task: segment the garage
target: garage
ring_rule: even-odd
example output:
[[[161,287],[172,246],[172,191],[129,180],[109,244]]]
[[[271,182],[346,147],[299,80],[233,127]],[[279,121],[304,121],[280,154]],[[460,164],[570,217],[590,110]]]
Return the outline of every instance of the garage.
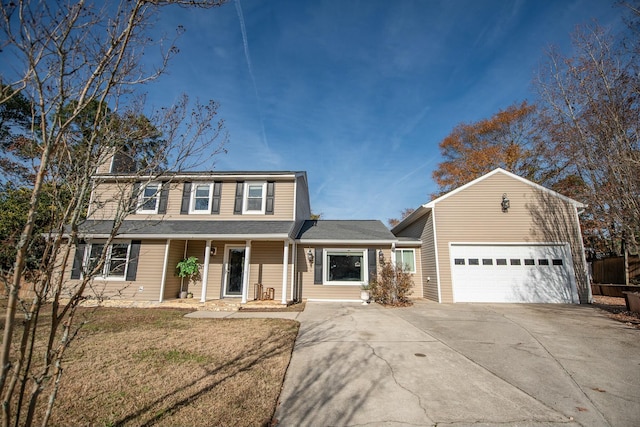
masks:
[[[454,302],[494,302],[517,303],[578,303],[578,297],[573,266],[569,244],[461,244],[451,243],[450,247],[453,291]]]

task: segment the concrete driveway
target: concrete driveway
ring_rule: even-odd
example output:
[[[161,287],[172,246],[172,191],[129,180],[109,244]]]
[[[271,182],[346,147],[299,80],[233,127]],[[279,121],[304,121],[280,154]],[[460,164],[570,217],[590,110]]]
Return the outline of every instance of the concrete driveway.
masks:
[[[384,426],[407,425],[430,426],[507,425],[530,426],[640,426],[640,331],[609,319],[590,306],[487,304],[467,304],[445,305],[420,301],[410,308],[386,309],[374,304],[367,306],[343,303],[307,303],[305,311],[298,316],[301,327],[275,416],[279,426],[344,426],[367,425]]]

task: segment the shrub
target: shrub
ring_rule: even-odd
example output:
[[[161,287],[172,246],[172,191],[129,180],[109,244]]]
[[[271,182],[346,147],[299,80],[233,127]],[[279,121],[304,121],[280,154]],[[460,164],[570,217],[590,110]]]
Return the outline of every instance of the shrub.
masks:
[[[408,296],[412,293],[413,281],[409,272],[404,271],[402,267],[398,265],[393,265],[392,263],[383,261],[379,272],[378,276],[373,276],[370,280],[370,291],[371,297],[374,301],[384,305],[411,305]]]

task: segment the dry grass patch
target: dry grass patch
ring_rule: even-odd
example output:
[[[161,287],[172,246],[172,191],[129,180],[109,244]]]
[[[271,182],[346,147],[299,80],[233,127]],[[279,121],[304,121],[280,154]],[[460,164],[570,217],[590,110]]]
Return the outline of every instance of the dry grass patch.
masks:
[[[167,309],[99,308],[93,313],[89,309],[83,312],[90,320],[68,351],[60,392],[50,425],[135,426],[209,426],[214,425],[255,426],[267,424],[272,417],[298,330],[298,322],[281,319],[188,319],[183,317],[185,310]]]

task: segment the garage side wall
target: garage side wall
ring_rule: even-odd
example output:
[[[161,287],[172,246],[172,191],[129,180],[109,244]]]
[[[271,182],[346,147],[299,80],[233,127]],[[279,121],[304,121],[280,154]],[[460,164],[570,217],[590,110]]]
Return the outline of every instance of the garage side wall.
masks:
[[[499,243],[506,242],[533,243],[537,242],[554,243],[566,242],[570,244],[573,259],[579,298],[581,303],[587,302],[589,293],[582,254],[582,245],[575,207],[554,195],[501,173],[496,173],[438,202],[435,207],[438,260],[440,267],[440,280],[442,303],[454,303],[451,270],[450,242],[468,242]],[[503,193],[510,199],[510,207],[506,213],[502,211],[501,204]]]

